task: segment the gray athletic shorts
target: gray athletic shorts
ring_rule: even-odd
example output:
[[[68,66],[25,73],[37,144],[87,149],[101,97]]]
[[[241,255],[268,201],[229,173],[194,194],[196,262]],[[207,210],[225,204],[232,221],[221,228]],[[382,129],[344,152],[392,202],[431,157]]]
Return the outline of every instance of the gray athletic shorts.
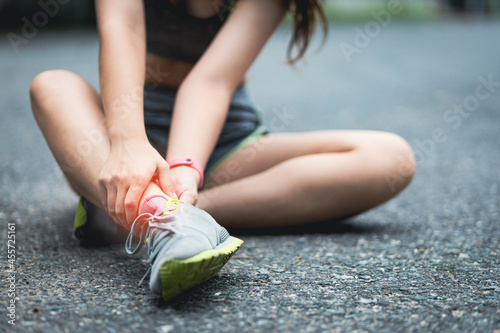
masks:
[[[261,124],[259,113],[256,106],[252,103],[248,97],[244,86],[239,86],[236,90],[231,100],[226,120],[213,152],[210,157],[205,168],[205,175],[207,176],[223,161],[232,154],[267,133],[267,131]],[[166,154],[172,115],[177,89],[159,86],[157,87],[145,86],[144,93],[144,105],[146,133],[151,144],[159,151],[162,156]]]

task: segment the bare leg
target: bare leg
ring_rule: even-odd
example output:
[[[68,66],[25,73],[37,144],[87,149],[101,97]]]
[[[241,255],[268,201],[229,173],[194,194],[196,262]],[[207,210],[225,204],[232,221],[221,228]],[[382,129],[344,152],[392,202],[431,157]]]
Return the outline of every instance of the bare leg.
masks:
[[[290,225],[317,221],[359,213],[375,206],[395,196],[411,181],[415,171],[413,155],[410,147],[404,140],[393,134],[371,131],[326,131],[294,134],[273,134],[261,139],[230,157],[207,179],[206,188],[199,196],[199,207],[209,211],[221,225],[236,227],[254,227]]]
[[[73,189],[78,193],[97,206],[102,208],[98,193],[98,177],[104,163],[109,155],[110,147],[100,97],[90,85],[80,77],[73,73],[61,70],[42,72],[34,79],[30,89],[33,113],[44,136],[57,162]],[[152,182],[145,191],[140,203],[149,195],[158,194],[165,195],[156,183]]]
[[[364,211],[393,197],[409,183],[414,173],[414,164],[411,150],[405,141],[393,134],[363,131],[329,131],[295,134],[272,134],[261,139],[232,156],[207,179],[205,189],[199,196],[199,207],[208,211],[222,224],[228,226],[272,226],[296,224],[343,216]],[[37,76],[31,86],[32,107],[36,119],[58,163],[74,190],[99,207],[98,176],[109,153],[109,142],[99,96],[89,84],[75,74],[65,71],[48,71]],[[155,183],[151,183],[140,202],[149,195],[158,194],[165,195]]]

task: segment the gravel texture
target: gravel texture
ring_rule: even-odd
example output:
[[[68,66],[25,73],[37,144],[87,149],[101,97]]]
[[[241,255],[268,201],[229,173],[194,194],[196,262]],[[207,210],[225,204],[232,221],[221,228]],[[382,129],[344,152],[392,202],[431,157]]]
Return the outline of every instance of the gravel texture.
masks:
[[[97,37],[94,31],[41,31],[15,54],[5,38],[0,39],[0,226],[2,281],[0,331],[39,332],[357,332],[500,332],[500,155],[500,84],[492,85],[490,95],[471,106],[482,77],[499,83],[500,22],[476,21],[449,21],[438,23],[393,23],[381,29],[348,63],[339,46],[342,42],[354,45],[357,28],[364,29],[364,24],[332,26],[328,41],[320,53],[311,52],[307,62],[295,70],[283,64],[288,36],[281,30],[271,40],[251,70],[249,85],[267,123],[276,130],[292,131],[335,128],[368,128],[395,132],[407,139],[417,151],[418,172],[411,186],[395,200],[344,222],[332,221],[301,227],[260,231],[236,230],[246,244],[215,278],[173,302],[167,304],[150,292],[147,283],[136,285],[147,269],[145,254],[128,257],[121,246],[82,248],[72,236],[72,217],[78,199],[67,186],[31,116],[27,89],[32,78],[43,69],[63,68],[75,71],[97,86]],[[8,223],[15,223],[15,297],[9,296],[7,249]],[[446,121],[446,113],[455,104],[467,105],[473,110]],[[16,307],[15,326],[8,324],[7,307],[13,299]]]

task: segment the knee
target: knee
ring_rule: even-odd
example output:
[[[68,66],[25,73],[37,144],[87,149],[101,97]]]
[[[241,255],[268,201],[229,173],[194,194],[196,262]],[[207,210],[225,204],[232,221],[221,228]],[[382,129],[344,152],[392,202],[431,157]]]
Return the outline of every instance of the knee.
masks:
[[[62,78],[70,73],[64,70],[47,70],[49,71],[44,71],[38,74],[33,80],[30,86],[30,91],[29,89],[30,96],[32,100],[37,100],[46,95],[47,91],[52,90]]]
[[[77,75],[71,72],[64,70],[49,70],[40,73],[34,78],[30,86],[29,92],[33,113],[37,114],[44,109],[40,107],[49,97],[58,94],[62,88],[68,81],[72,79],[74,80]]]
[[[386,157],[381,159],[384,161],[381,165],[384,179],[392,192],[398,192],[405,188],[410,183],[414,176],[416,171],[416,164],[412,148],[406,140],[396,134],[388,133],[384,133],[381,146],[382,154]]]

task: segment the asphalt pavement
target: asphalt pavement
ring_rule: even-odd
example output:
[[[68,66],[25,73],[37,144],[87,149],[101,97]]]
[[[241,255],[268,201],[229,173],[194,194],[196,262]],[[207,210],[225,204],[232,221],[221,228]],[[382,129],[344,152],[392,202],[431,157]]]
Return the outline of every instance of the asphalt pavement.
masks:
[[[284,64],[288,31],[277,31],[249,73],[249,87],[269,127],[275,131],[358,128],[392,131],[406,138],[416,151],[418,171],[412,185],[393,201],[343,222],[331,221],[303,227],[253,231],[237,230],[245,243],[234,259],[213,279],[170,304],[151,294],[147,284],[136,286],[147,270],[146,255],[126,256],[122,246],[83,249],[72,236],[72,218],[78,200],[67,185],[33,119],[27,92],[32,78],[42,70],[62,68],[77,72],[97,87],[97,34],[88,30],[51,31],[42,29],[15,52],[4,31],[0,42],[0,227],[2,282],[0,289],[0,332],[462,332],[500,333],[500,43],[500,22],[460,19],[437,22],[374,24],[332,25],[326,45],[316,53],[314,44],[306,61],[294,68]]]

